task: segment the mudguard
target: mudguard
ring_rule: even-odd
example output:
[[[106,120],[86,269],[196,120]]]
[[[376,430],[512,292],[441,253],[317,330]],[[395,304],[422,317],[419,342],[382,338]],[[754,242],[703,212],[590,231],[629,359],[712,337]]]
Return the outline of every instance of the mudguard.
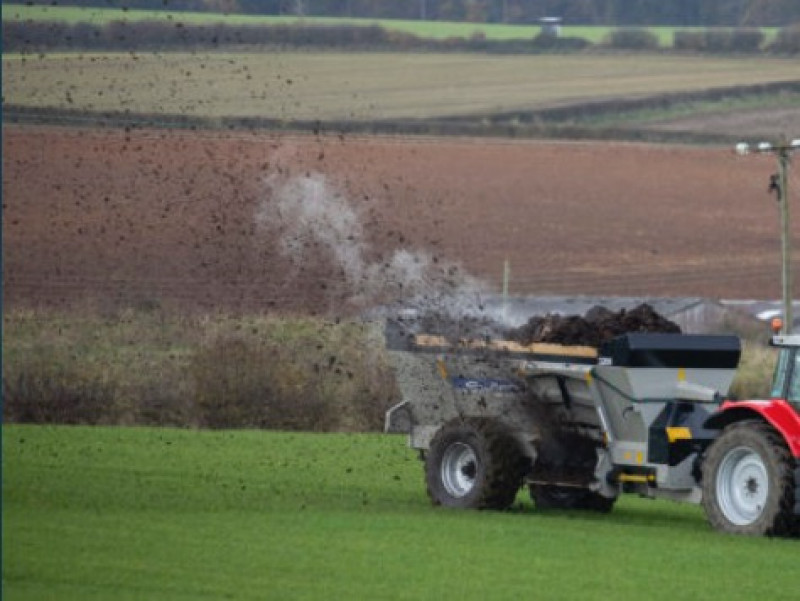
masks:
[[[784,438],[790,451],[795,458],[800,458],[800,415],[787,401],[778,399],[766,401],[726,401],[720,406],[719,410],[705,421],[704,427],[710,429],[721,429],[732,423],[746,419],[760,418],[771,424]]]

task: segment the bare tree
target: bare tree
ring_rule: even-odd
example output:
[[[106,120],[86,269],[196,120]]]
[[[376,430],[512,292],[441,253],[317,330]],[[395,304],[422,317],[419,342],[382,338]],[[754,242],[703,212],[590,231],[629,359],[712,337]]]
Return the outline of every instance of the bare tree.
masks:
[[[238,0],[203,0],[202,4],[205,9],[214,12],[218,12],[226,14],[237,13],[242,12]]]

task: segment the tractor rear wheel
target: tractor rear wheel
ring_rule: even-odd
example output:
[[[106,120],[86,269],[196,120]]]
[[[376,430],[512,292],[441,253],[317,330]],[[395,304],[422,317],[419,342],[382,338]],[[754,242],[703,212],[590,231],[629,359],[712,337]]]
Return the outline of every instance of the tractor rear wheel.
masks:
[[[758,421],[742,421],[727,427],[709,448],[704,459],[702,471],[703,506],[708,519],[713,527],[720,531],[738,534],[783,536],[793,534],[798,524],[793,512],[795,502],[794,461],[782,437],[768,424]]]
[[[601,513],[610,513],[617,498],[608,498],[584,488],[569,487],[553,485],[530,485],[530,496],[538,509],[574,509],[595,511]]]
[[[521,485],[526,465],[515,439],[497,423],[486,419],[469,418],[462,420],[455,420],[442,427],[432,439],[429,451],[426,456],[425,471],[428,494],[434,504],[449,507],[479,509],[505,509],[512,504]]]

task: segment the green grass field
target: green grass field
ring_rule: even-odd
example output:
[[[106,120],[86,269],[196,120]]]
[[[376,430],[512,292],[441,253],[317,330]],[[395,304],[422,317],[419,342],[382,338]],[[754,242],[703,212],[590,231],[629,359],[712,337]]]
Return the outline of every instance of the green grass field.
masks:
[[[2,80],[5,104],[99,110],[210,116],[251,116],[281,119],[366,120],[488,114],[509,111],[526,110],[599,100],[797,79],[796,60],[754,57],[733,59],[666,55],[591,55],[493,56],[461,54],[260,52],[242,53],[65,53],[36,56],[4,55]]]
[[[354,25],[363,26],[378,25],[388,30],[412,34],[422,38],[443,39],[461,37],[466,39],[479,32],[491,40],[530,39],[541,33],[539,25],[516,25],[433,21],[380,20],[345,18],[246,15],[138,10],[121,10],[117,8],[95,8],[59,6],[30,6],[13,4],[3,6],[3,20],[49,20],[70,23],[88,22],[101,25],[116,20],[138,21],[147,20],[166,20],[190,24],[224,23],[230,25],[283,25],[292,24],[315,25]],[[578,26],[565,25],[562,29],[562,36],[583,38],[592,43],[601,43],[614,28],[608,27]],[[649,31],[657,35],[662,46],[671,46],[675,31],[701,30],[703,28],[647,27]],[[775,37],[778,28],[762,28],[768,42]]]
[[[798,541],[736,538],[711,532],[698,507],[624,497],[607,517],[571,512],[536,512],[521,492],[517,509],[503,513],[447,511],[430,506],[424,493],[420,464],[401,436],[293,434],[261,431],[207,431],[5,425],[3,429],[3,599],[444,599],[665,599],[796,599]]]

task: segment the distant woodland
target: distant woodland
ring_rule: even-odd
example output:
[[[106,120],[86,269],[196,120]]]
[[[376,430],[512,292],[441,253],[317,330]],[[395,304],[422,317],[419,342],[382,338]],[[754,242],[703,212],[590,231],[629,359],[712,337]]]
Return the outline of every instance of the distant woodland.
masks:
[[[347,17],[358,18],[463,21],[481,23],[505,23],[520,24],[533,23],[546,16],[561,17],[568,25],[598,25],[620,27],[632,26],[755,27],[767,26],[783,27],[800,22],[800,1],[796,0],[129,0],[69,0],[63,1],[37,0],[24,3],[36,5],[87,6],[127,9],[163,9],[173,11],[210,11],[226,13],[248,14]],[[23,3],[19,1],[2,4]]]

